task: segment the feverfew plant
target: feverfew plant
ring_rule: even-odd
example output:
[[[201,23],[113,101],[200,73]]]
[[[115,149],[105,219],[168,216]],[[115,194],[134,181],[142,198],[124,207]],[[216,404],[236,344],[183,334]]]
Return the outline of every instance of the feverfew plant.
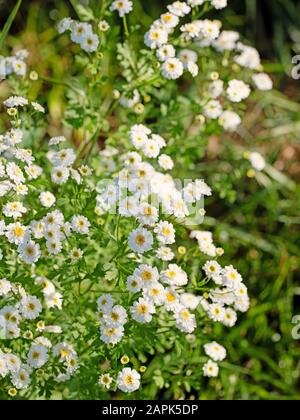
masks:
[[[65,86],[68,101],[62,128],[52,135],[47,134],[46,110],[35,98],[27,97],[26,88],[34,79],[12,83],[12,95],[3,102],[11,125],[0,137],[0,195],[2,210],[0,225],[0,335],[0,368],[1,386],[13,396],[12,388],[26,398],[47,397],[58,391],[63,398],[72,398],[79,386],[91,384],[96,396],[105,396],[107,392],[143,392],[143,387],[152,380],[162,388],[168,386],[151,371],[151,360],[158,352],[167,350],[178,357],[186,349],[193,352],[197,343],[198,364],[191,361],[188,388],[205,386],[205,377],[217,377],[221,363],[227,355],[226,349],[215,341],[215,323],[234,328],[239,313],[248,311],[250,302],[242,276],[231,261],[221,261],[224,251],[214,242],[213,234],[201,227],[204,215],[204,199],[213,192],[203,179],[183,179],[176,151],[178,139],[184,135],[186,115],[180,112],[185,107],[204,138],[215,130],[237,131],[242,122],[244,102],[250,95],[252,86],[262,90],[272,89],[271,79],[263,71],[257,50],[241,42],[238,33],[222,29],[221,21],[205,19],[205,14],[226,7],[227,1],[177,1],[169,6],[141,37],[141,26],[131,24],[132,1],[105,2],[96,19],[92,10],[82,14],[82,21],[65,17],[57,23],[58,33],[67,38],[75,52],[72,84]],[[4,59],[6,77],[10,80],[12,73],[26,77],[25,53]],[[195,89],[196,95],[180,94],[177,83],[184,77],[189,89]],[[80,131],[79,146],[75,147],[72,141],[72,129]],[[251,162],[262,169],[261,160],[252,153]]]

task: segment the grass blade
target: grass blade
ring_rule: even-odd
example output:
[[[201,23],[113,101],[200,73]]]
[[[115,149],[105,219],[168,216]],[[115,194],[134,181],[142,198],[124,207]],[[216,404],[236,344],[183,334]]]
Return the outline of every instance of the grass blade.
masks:
[[[21,5],[22,1],[23,0],[18,0],[8,18],[0,34],[0,50],[2,49],[4,41],[16,16]]]

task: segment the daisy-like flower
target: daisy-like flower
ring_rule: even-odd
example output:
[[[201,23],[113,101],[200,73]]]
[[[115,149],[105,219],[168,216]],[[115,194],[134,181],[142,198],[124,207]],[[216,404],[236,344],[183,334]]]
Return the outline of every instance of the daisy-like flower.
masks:
[[[135,293],[141,290],[142,286],[140,278],[134,275],[128,277],[126,282],[127,290],[132,293]]]
[[[232,266],[226,266],[222,271],[222,275],[224,284],[229,287],[233,289],[236,289],[240,287],[243,280],[242,277],[235,268],[231,265]]]
[[[172,58],[165,61],[162,66],[162,73],[165,78],[173,80],[177,79],[182,76],[184,69],[182,62],[178,59],[176,58]]]
[[[120,372],[118,373],[117,380],[117,385],[120,390],[124,392],[129,393],[136,391],[140,386],[140,375],[136,370],[129,368],[125,368]]]
[[[229,308],[228,307],[225,311],[225,313],[223,321],[222,321],[224,325],[231,328],[232,327],[236,324],[237,319],[237,315],[235,311],[233,309]]]
[[[164,300],[164,287],[158,282],[153,282],[152,284],[143,289],[143,297],[147,300],[151,302],[155,305],[162,305]]]
[[[168,40],[168,33],[166,29],[153,27],[153,28],[148,31],[145,35],[144,39],[145,43],[149,48],[153,49],[160,48],[162,45],[167,44]]]
[[[11,283],[6,279],[4,278],[2,279],[0,279],[0,296],[5,296],[11,291],[12,287]]]
[[[151,250],[153,243],[153,237],[151,233],[147,229],[141,228],[139,228],[134,230],[129,234],[128,243],[129,247],[135,252],[140,253],[142,254]]]
[[[206,276],[210,279],[211,279],[217,284],[223,284],[223,282],[221,274],[222,267],[215,261],[207,261],[203,267],[202,268],[205,272]]]
[[[71,31],[71,39],[74,43],[78,43],[79,44],[84,41],[85,38],[93,34],[92,27],[90,24],[83,22],[75,22],[72,24]]]
[[[61,34],[67,31],[67,30],[71,30],[71,27],[73,23],[73,21],[70,17],[66,17],[59,21],[57,27],[58,32]]]
[[[219,118],[219,124],[226,130],[230,132],[236,131],[242,121],[240,117],[237,113],[228,110],[223,112],[221,116]]]
[[[182,17],[188,14],[191,10],[191,8],[184,2],[176,1],[170,5],[167,6],[169,12],[179,17]]]
[[[230,101],[235,102],[240,102],[245,99],[250,95],[251,91],[249,85],[242,81],[240,80],[234,79],[229,82],[227,90],[227,95]]]
[[[256,152],[251,152],[249,155],[249,160],[253,168],[258,171],[262,171],[264,170],[266,166],[266,162],[264,158],[260,153]]]
[[[163,261],[172,261],[170,260],[174,259],[175,255],[172,250],[168,247],[163,246],[159,248],[158,248],[156,252],[156,257]]]
[[[217,9],[222,9],[226,7],[227,7],[227,0],[211,0],[211,4]]]
[[[102,20],[98,23],[98,27],[101,32],[106,32],[110,29],[110,25],[109,24],[106,20]]]
[[[8,131],[4,137],[4,140],[7,145],[12,147],[13,146],[22,142],[23,136],[23,131],[20,129],[10,129],[12,130]]]
[[[188,309],[184,308],[181,308],[174,313],[174,315],[176,322],[176,326],[182,331],[189,334],[193,332],[196,328],[196,322],[195,315],[191,314]]]
[[[174,58],[176,54],[175,48],[171,45],[170,44],[166,44],[162,46],[157,50],[156,55],[159,60],[163,62],[171,58]]]
[[[34,296],[26,296],[21,300],[20,311],[21,315],[26,319],[31,320],[36,319],[42,311],[42,307],[40,301]]]
[[[72,228],[76,233],[83,234],[83,235],[88,234],[90,226],[90,223],[88,219],[84,216],[77,215],[79,216],[74,216],[72,219]]]
[[[179,21],[179,17],[174,14],[170,13],[165,13],[160,16],[161,23],[167,28],[171,28],[170,29],[174,28],[178,25]]]
[[[183,286],[187,284],[188,283],[188,279],[187,275],[178,265],[174,264],[169,264],[166,270],[163,270],[160,274],[162,281],[170,285],[171,286]]]
[[[204,347],[205,352],[210,358],[216,362],[221,361],[223,361],[226,357],[226,349],[222,346],[218,344],[218,343],[214,341],[215,342],[205,344]]]
[[[69,169],[65,167],[61,166],[61,167],[54,167],[51,173],[51,178],[54,183],[57,184],[62,185],[60,184],[65,184],[68,180],[70,173]]]
[[[220,102],[216,100],[211,100],[204,106],[203,113],[206,117],[213,119],[215,119],[219,118],[222,113],[222,106]]]
[[[2,103],[8,108],[22,107],[28,105],[28,101],[26,98],[18,96],[14,96],[10,97]]]
[[[45,108],[43,106],[36,102],[31,102],[31,104],[33,108],[36,112],[45,113]]]
[[[125,15],[130,13],[133,9],[133,5],[132,1],[128,0],[114,0],[109,9],[111,11],[116,11],[118,12],[120,17],[124,17]]]
[[[101,325],[100,328],[100,339],[106,344],[111,344],[115,345],[121,341],[124,334],[124,326],[120,325],[116,327],[112,327],[105,325]]]
[[[102,374],[99,378],[99,384],[103,386],[107,389],[110,389],[110,387],[113,381],[112,377],[108,373],[106,374]]]
[[[221,322],[224,320],[225,312],[223,305],[217,304],[210,304],[208,310],[208,314],[211,319],[216,322]]]
[[[174,163],[171,157],[165,154],[163,154],[159,156],[158,161],[160,167],[165,170],[172,170],[174,166]]]
[[[114,300],[112,296],[109,294],[105,294],[101,296],[100,296],[97,301],[98,310],[101,310],[105,312],[109,312],[112,308],[114,304]]]
[[[27,362],[30,367],[35,368],[35,369],[40,368],[46,364],[48,360],[48,355],[47,348],[42,345],[37,344],[33,344],[30,349],[28,355]]]
[[[175,232],[174,228],[172,224],[166,221],[160,221],[156,226],[154,230],[155,233],[158,241],[164,244],[173,244],[175,241]]]
[[[27,227],[23,226],[18,221],[17,223],[13,223],[6,226],[6,230],[5,234],[9,242],[18,245],[22,242],[24,241],[25,235],[27,231]]]
[[[22,366],[18,371],[13,373],[11,377],[11,379],[13,386],[17,389],[27,389],[30,383],[30,371],[28,367],[26,366]]]
[[[28,176],[29,180],[36,179],[42,174],[43,171],[42,168],[36,165],[32,165],[25,167],[25,171]]]
[[[139,279],[142,287],[143,288],[151,287],[151,285],[159,280],[159,274],[157,268],[146,264],[142,264],[136,269],[135,270],[133,276]]]
[[[147,203],[143,203],[142,205],[141,203],[140,209],[138,215],[138,219],[141,224],[146,225],[152,226],[157,222],[158,218],[159,217],[157,208]]]
[[[203,366],[203,372],[204,376],[209,377],[217,377],[219,373],[219,369],[218,365],[214,362],[210,360]]]
[[[77,261],[81,259],[83,256],[83,251],[79,248],[73,248],[70,253],[70,257],[73,261]]]
[[[36,263],[39,259],[41,255],[40,245],[31,240],[27,242],[21,243],[18,247],[19,258],[27,264],[32,264]]]
[[[3,214],[7,217],[11,217],[15,219],[22,217],[23,214],[27,212],[27,209],[23,206],[21,202],[9,202],[11,203],[7,203],[3,208]]]
[[[152,316],[155,312],[155,308],[153,304],[149,301],[143,298],[139,298],[139,300],[135,302],[134,302],[133,306],[130,307],[130,311],[133,319],[138,322],[141,323],[147,323],[151,322],[152,318]]]
[[[265,73],[260,73],[252,76],[252,80],[253,80],[255,84],[258,89],[263,91],[272,90],[273,86],[273,83],[271,78]]]
[[[106,312],[104,319],[106,323],[107,326],[112,327],[117,327],[121,325],[124,325],[127,321],[127,313],[123,306],[119,305],[115,305],[111,310]]]
[[[50,192],[42,192],[39,197],[41,203],[43,207],[49,208],[53,206],[55,204],[56,200],[55,196]]]
[[[63,136],[60,136],[56,137],[52,137],[49,142],[49,146],[52,146],[57,145],[61,143],[66,141],[66,138]]]
[[[9,162],[6,166],[6,172],[8,176],[11,180],[17,184],[23,183],[25,182],[25,178],[23,173],[19,166],[12,162]]]
[[[87,52],[93,52],[97,50],[99,43],[99,39],[97,35],[95,34],[88,34],[80,43],[80,45],[83,50]]]

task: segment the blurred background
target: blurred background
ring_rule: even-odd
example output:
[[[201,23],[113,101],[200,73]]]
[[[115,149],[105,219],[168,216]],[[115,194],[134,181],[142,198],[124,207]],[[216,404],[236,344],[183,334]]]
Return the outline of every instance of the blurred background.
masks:
[[[211,138],[208,147],[201,149],[201,158],[194,167],[194,176],[204,177],[216,193],[206,204],[208,216],[205,223],[209,229],[213,229],[218,240],[224,247],[229,261],[233,261],[243,274],[252,300],[250,310],[230,332],[226,331],[226,345],[230,354],[230,361],[222,371],[220,381],[202,391],[202,398],[289,399],[300,399],[300,339],[292,338],[293,317],[300,314],[300,107],[300,80],[291,79],[292,57],[300,53],[300,0],[229,0],[229,7],[215,14],[223,21],[225,29],[231,28],[240,32],[260,51],[267,71],[271,73],[277,90],[259,97],[256,104],[250,104],[250,109],[245,119],[243,131],[238,136]],[[69,70],[69,61],[62,52],[66,46],[55,31],[55,21],[64,16],[75,16],[72,4],[75,0],[24,0],[14,22],[1,54],[9,54],[12,48],[26,48],[30,51],[29,64],[41,75],[47,75],[61,81]],[[65,105],[64,86],[40,81],[35,84],[35,95],[43,94],[50,112],[51,124],[61,125]],[[170,1],[162,0],[134,0],[136,13],[145,29],[156,18]],[[268,173],[255,175],[240,157],[240,147],[245,151],[254,149],[261,152],[268,163]],[[4,24],[16,1],[12,0],[0,0],[0,28]],[[156,360],[150,374],[156,369],[163,369],[164,362],[162,354]],[[99,0],[86,0],[80,2],[98,8]],[[7,94],[7,87],[3,83],[0,87],[0,98]],[[1,132],[6,120],[1,120],[0,126]],[[153,397],[157,396],[157,389],[152,388]],[[166,397],[178,397],[176,393]]]

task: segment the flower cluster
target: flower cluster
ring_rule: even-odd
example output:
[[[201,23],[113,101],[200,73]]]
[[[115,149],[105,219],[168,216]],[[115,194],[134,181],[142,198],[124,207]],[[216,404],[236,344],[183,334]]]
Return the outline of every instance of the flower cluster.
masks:
[[[28,56],[28,51],[24,49],[25,50],[20,50],[14,55],[13,56],[5,57],[0,56],[0,80],[3,79],[12,74],[23,77],[26,74],[27,70],[27,66],[25,60]]]
[[[67,31],[70,31],[70,38],[74,43],[79,44],[84,51],[89,53],[94,52],[97,50],[99,43],[99,39],[98,35],[93,32],[92,25],[88,23],[76,21],[68,17],[59,21],[57,28],[59,33],[61,34]]]

